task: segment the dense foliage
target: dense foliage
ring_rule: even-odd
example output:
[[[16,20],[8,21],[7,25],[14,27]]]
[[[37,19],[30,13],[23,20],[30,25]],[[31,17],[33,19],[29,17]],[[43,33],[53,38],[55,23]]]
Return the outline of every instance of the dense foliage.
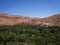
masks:
[[[23,25],[21,26],[17,25],[15,26],[0,26],[0,45],[60,45],[60,27],[55,26],[47,27],[39,27],[27,25]]]

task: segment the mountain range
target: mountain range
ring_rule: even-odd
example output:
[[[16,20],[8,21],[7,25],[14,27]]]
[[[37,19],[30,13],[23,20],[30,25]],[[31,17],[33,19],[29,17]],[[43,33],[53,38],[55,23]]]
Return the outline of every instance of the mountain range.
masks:
[[[42,18],[34,18],[23,16],[19,16],[6,14],[0,14],[0,26],[3,25],[11,25],[9,26],[18,25],[26,25],[39,26],[60,26],[60,14],[56,14],[48,17]]]

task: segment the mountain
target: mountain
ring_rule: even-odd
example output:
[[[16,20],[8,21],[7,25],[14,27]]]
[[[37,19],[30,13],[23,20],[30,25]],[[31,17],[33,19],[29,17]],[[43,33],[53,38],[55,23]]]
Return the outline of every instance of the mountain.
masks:
[[[45,22],[49,22],[55,25],[56,26],[60,26],[60,14],[56,14],[54,15],[43,19]]]
[[[15,16],[17,15],[13,16],[15,15],[4,14],[0,14],[0,25],[11,25],[9,26],[18,25],[29,25],[27,24],[34,26],[60,26],[60,14],[57,14],[49,17],[43,18],[34,18],[23,16]]]

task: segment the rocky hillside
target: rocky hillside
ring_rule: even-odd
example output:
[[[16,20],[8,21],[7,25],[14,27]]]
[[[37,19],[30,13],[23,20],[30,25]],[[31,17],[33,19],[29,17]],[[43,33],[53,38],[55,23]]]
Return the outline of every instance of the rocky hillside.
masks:
[[[60,26],[60,14],[56,14],[56,15],[51,16],[43,19],[44,22],[49,22],[55,25],[56,26]]]
[[[35,26],[54,26],[52,25],[56,26],[60,26],[60,14],[55,15],[45,18],[34,18],[22,16],[16,16],[5,14],[0,14],[0,25],[12,25],[10,26],[15,25],[27,25],[27,24]]]

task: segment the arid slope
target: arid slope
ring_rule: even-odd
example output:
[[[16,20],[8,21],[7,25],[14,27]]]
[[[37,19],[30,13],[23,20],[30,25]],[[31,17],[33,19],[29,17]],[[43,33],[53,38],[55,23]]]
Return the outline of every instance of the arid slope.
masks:
[[[45,18],[34,18],[22,16],[16,16],[5,14],[0,14],[0,25],[12,25],[10,26],[15,25],[27,25],[27,24],[35,26],[54,26],[52,25],[56,26],[60,26],[60,14],[55,15]]]

